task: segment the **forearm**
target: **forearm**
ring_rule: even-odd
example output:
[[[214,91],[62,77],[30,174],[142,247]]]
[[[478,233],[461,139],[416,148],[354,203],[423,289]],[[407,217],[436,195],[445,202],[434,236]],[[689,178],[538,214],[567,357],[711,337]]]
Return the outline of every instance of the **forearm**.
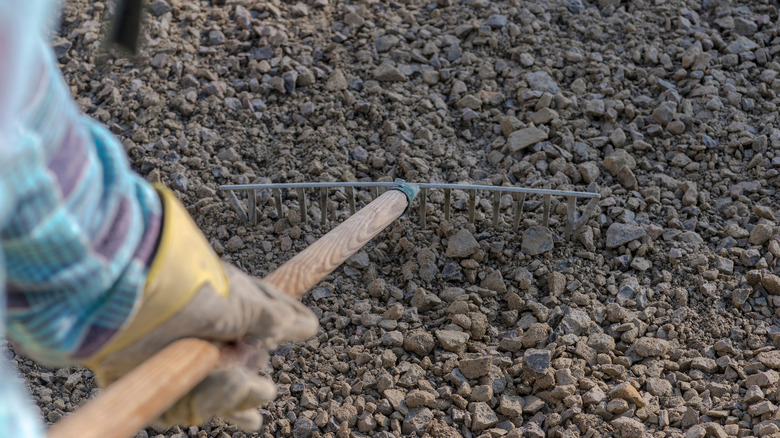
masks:
[[[119,141],[103,127],[81,115],[75,105],[50,53],[44,53],[45,69],[27,112],[22,115],[22,126],[28,140],[28,166],[18,166],[24,173],[14,171],[15,212],[0,232],[0,239],[6,255],[9,303],[8,335],[36,358],[54,362],[88,357],[99,349],[129,318],[137,304],[157,239],[161,214],[159,201],[153,189],[130,169]],[[39,51],[50,50],[41,43]]]
[[[96,352],[128,321],[139,304],[148,266],[155,250],[161,215],[159,199],[153,189],[130,169],[119,141],[100,125],[82,116],[72,99],[45,38],[47,20],[56,12],[57,0],[0,0],[0,168],[0,336],[6,335],[34,358],[51,363],[74,361]],[[24,399],[23,390],[13,377],[9,364],[0,362],[0,435],[31,438],[43,435]]]

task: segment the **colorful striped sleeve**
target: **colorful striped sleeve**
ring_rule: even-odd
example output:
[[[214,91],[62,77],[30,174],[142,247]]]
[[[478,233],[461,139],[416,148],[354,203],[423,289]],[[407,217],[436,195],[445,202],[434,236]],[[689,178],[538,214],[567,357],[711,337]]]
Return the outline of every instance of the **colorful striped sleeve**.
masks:
[[[151,186],[131,170],[120,141],[98,123],[82,115],[73,100],[52,52],[44,38],[47,18],[38,15],[55,8],[52,0],[0,0],[0,97],[0,335],[7,337],[31,358],[50,364],[71,363],[91,355],[102,347],[132,316],[138,306],[159,233],[162,212],[159,198]],[[0,373],[0,436],[38,437],[41,429],[29,421],[31,416],[10,374],[3,368]]]

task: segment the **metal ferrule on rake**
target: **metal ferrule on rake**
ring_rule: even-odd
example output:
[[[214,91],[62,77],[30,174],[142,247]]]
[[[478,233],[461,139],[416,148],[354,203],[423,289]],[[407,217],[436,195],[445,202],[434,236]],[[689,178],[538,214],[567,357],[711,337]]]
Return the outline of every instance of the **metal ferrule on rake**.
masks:
[[[468,219],[473,223],[475,219],[476,197],[478,191],[491,192],[493,197],[493,211],[492,226],[497,229],[500,225],[499,209],[501,196],[506,193],[514,195],[514,204],[512,226],[514,232],[518,232],[527,195],[542,196],[543,214],[542,224],[547,227],[549,223],[552,197],[565,197],[567,204],[567,211],[564,235],[567,240],[576,237],[592,214],[600,198],[598,193],[533,188],[459,184],[415,183],[419,190],[419,220],[421,226],[425,226],[427,221],[427,197],[431,189],[444,190],[444,218],[449,221],[453,190],[465,191],[468,195]],[[304,189],[319,189],[320,199],[320,222],[324,225],[327,221],[327,195],[329,190],[344,188],[352,216],[356,212],[355,189],[369,189],[375,199],[382,190],[395,189],[404,185],[403,179],[395,182],[327,182],[225,185],[219,189],[228,191],[230,203],[243,223],[255,224],[257,220],[256,198],[258,191],[271,190],[279,217],[283,217],[282,206],[282,190],[297,190],[301,221],[306,224],[308,216]],[[242,191],[248,192],[248,213],[244,209],[235,193]],[[576,210],[577,197],[589,199],[582,215],[578,216]]]

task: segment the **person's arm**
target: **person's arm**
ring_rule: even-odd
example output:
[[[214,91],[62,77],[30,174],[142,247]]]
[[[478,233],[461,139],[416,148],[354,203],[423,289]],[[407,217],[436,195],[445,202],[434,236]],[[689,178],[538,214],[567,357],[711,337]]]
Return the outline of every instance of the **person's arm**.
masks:
[[[44,31],[46,14],[42,10],[46,5],[41,2],[19,2],[12,0],[0,0],[0,230],[12,214],[16,199],[14,175],[13,169],[20,169],[29,161],[30,143],[22,140],[23,135],[17,123],[16,115],[22,109],[25,96],[31,91],[24,85],[31,85],[29,80],[25,80],[25,74],[34,68],[35,58],[28,56],[39,36]],[[26,438],[44,437],[41,423],[29,399],[29,395],[25,393],[12,367],[3,356],[0,360],[0,435]],[[5,271],[5,259],[0,246],[0,337],[5,337],[6,320]],[[28,16],[28,20],[20,20],[21,16]]]
[[[0,223],[0,246],[5,256],[8,337],[20,351],[45,364],[83,364],[92,369],[101,385],[109,384],[177,338],[192,337],[240,345],[242,354],[223,364],[165,414],[161,420],[168,423],[199,423],[218,414],[246,429],[258,428],[262,419],[256,407],[272,400],[276,390],[271,382],[258,376],[256,366],[267,361],[266,350],[281,342],[305,339],[316,334],[317,320],[307,308],[266,284],[257,282],[231,266],[223,265],[174,195],[164,188],[154,188],[131,170],[119,140],[98,123],[81,115],[41,33],[22,51],[7,52],[30,59],[19,62],[27,71],[0,77],[15,79],[22,98],[13,97],[14,109],[4,111],[0,122],[3,153],[9,158],[0,168],[0,195],[7,210]],[[31,32],[23,22],[30,17],[18,15],[13,18],[22,23],[10,32]],[[15,0],[0,0],[7,13],[14,13]],[[14,44],[21,40],[16,34],[7,38]],[[3,92],[16,95],[7,85]]]

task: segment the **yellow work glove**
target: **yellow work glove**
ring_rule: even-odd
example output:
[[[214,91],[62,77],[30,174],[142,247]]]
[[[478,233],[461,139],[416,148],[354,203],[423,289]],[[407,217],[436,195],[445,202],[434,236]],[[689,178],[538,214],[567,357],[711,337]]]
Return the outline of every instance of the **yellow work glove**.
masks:
[[[100,385],[108,385],[175,340],[188,337],[195,337],[219,343],[228,342],[237,344],[235,358],[229,363],[222,363],[209,374],[207,378],[166,412],[157,422],[164,425],[185,424],[200,424],[216,415],[246,430],[256,430],[262,425],[262,418],[257,408],[274,400],[277,391],[272,381],[258,376],[258,370],[267,363],[268,351],[283,342],[302,341],[315,335],[318,327],[317,319],[309,309],[262,280],[249,277],[231,265],[221,262],[185,210],[168,189],[158,188],[163,206],[163,225],[159,246],[150,270],[140,308],[125,328],[100,351],[84,363],[93,370]]]

